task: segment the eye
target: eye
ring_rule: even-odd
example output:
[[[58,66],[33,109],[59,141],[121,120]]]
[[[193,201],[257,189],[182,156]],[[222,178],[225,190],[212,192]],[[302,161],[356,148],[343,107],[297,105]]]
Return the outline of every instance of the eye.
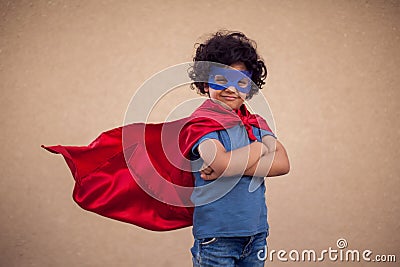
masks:
[[[227,83],[227,79],[222,75],[215,75],[214,80],[217,84],[222,84],[222,85]]]
[[[250,83],[249,79],[245,78],[242,79],[238,81],[238,85],[243,88],[246,88],[249,84]]]

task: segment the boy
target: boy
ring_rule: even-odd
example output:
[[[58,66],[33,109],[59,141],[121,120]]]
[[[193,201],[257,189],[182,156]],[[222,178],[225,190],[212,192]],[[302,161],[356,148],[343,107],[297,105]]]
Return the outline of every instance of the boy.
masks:
[[[194,245],[191,250],[193,258],[193,266],[264,266],[264,262],[257,257],[257,253],[265,248],[269,227],[267,221],[267,210],[265,202],[265,186],[262,177],[283,175],[289,172],[289,161],[285,150],[283,146],[270,131],[264,130],[251,126],[239,124],[231,128],[212,132],[205,135],[198,140],[192,148],[191,160],[199,160],[204,169],[200,170],[193,166],[196,188],[193,193],[192,200],[195,205],[193,220]],[[207,95],[214,102],[219,104],[228,110],[232,110],[239,114],[247,111],[244,105],[244,100],[252,97],[264,83],[266,76],[266,67],[256,52],[254,43],[243,34],[239,32],[218,32],[198,47],[194,59],[195,65],[189,74],[193,80],[192,88],[196,88],[200,94]],[[204,63],[202,68],[196,62],[218,62],[231,68],[225,68],[220,65],[209,65],[209,78],[205,78]],[[208,83],[198,82],[208,80]],[[259,187],[253,187],[258,183]]]
[[[208,94],[211,99],[205,101],[190,117],[171,122],[152,124],[134,123],[103,132],[87,146],[41,146],[50,152],[63,155],[76,181],[73,193],[73,197],[77,204],[86,210],[114,219],[133,224],[153,231],[166,231],[194,225],[195,244],[192,249],[194,266],[256,266],[264,264],[257,258],[257,252],[264,248],[268,229],[264,194],[265,190],[262,177],[280,175],[288,173],[289,165],[284,147],[275,138],[264,121],[258,122],[258,117],[248,112],[244,104],[244,99],[249,99],[264,83],[266,72],[265,64],[259,60],[251,41],[241,33],[217,33],[205,44],[200,45],[196,54],[194,67],[189,74],[201,94]],[[205,61],[219,62],[232,68],[214,65],[204,71],[204,64],[196,64]],[[196,186],[192,194],[193,176],[187,159],[192,158]],[[171,162],[169,158],[182,160],[182,167]],[[153,196],[172,197],[173,203]],[[204,164],[205,168],[197,172],[196,163]],[[175,185],[190,191],[178,192]],[[173,141],[181,128],[178,138],[179,146]],[[164,128],[168,138],[164,141],[162,133]],[[193,202],[195,206],[193,216]]]

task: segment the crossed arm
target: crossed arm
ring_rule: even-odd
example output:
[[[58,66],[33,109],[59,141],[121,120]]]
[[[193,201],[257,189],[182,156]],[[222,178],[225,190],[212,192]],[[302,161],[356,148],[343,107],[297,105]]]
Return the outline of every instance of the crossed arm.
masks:
[[[198,148],[199,153],[204,162],[204,168],[201,172],[201,177],[206,180],[212,180],[223,176],[244,175],[264,177],[267,176],[277,176],[286,174],[289,172],[290,166],[287,154],[285,148],[278,140],[271,136],[267,135],[262,138],[262,142],[254,142],[248,145],[238,149],[227,152],[223,145],[217,139],[209,139],[202,142]]]

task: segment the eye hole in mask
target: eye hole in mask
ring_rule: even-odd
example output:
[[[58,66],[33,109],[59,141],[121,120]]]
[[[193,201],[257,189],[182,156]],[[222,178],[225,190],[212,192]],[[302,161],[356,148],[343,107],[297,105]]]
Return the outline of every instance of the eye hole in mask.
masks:
[[[217,90],[223,90],[231,86],[232,86],[242,93],[248,94],[251,89],[251,72],[247,71],[242,71],[214,66],[211,66],[209,79],[208,83],[211,88]]]

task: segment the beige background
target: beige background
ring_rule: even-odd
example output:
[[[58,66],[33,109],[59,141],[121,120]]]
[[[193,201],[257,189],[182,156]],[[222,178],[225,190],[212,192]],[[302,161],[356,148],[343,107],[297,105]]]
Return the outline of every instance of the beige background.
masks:
[[[268,240],[270,249],[313,249],[319,251],[336,246],[336,239],[347,238],[349,249],[370,249],[376,254],[395,254],[400,262],[399,184],[399,123],[400,11],[400,1],[112,1],[1,1],[0,44],[1,121],[0,242],[0,266],[190,266],[191,229],[162,233],[150,232],[137,227],[104,218],[80,209],[71,199],[73,180],[62,157],[50,154],[40,148],[41,144],[86,145],[101,132],[122,124],[126,108],[135,90],[151,75],[169,66],[191,60],[194,43],[207,34],[222,28],[241,30],[256,41],[269,69],[268,85],[262,90],[271,106],[276,124],[276,133],[287,149],[292,167],[289,175],[268,180],[268,202],[271,233]],[[365,263],[333,263],[327,260],[322,263],[280,263],[275,261],[268,266],[364,266]],[[376,263],[370,266],[396,266]]]

